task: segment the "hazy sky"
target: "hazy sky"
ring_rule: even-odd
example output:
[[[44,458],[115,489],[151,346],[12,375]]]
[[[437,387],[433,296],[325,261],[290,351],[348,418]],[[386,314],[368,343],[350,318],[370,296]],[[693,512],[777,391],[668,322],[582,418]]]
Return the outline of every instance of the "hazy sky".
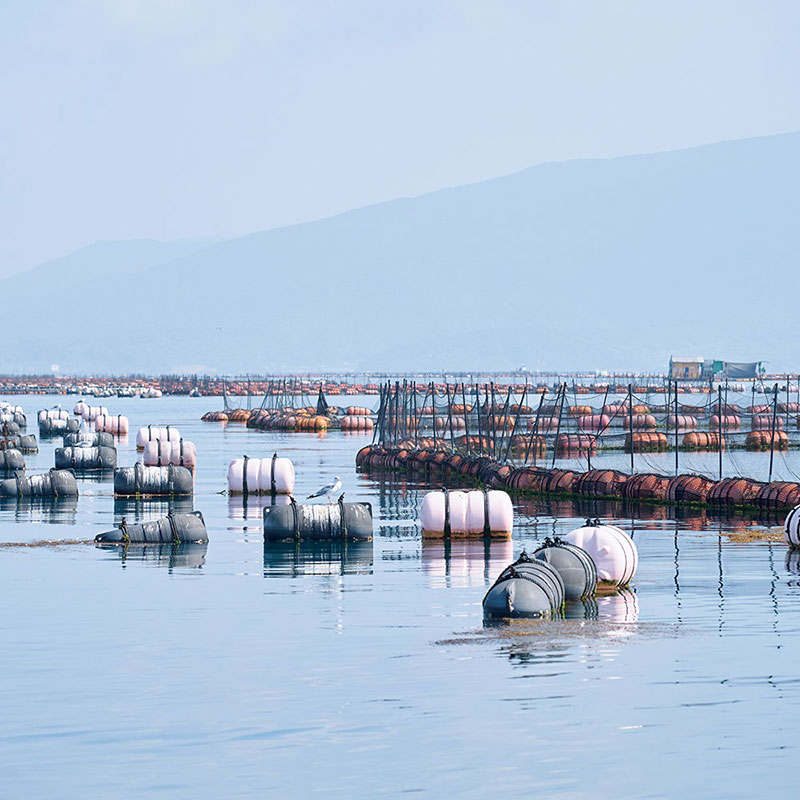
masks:
[[[540,0],[347,0],[307,2],[303,0],[0,0],[0,142],[1,148],[0,277],[102,238],[226,236],[312,219],[373,202],[492,177],[544,161],[645,152],[799,129],[800,2],[633,0],[627,2]]]

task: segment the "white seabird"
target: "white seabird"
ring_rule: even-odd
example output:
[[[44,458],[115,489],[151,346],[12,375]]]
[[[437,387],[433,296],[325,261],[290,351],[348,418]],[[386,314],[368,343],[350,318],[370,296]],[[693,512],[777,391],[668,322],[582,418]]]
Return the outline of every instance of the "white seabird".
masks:
[[[319,497],[328,496],[330,503],[330,495],[334,494],[340,490],[342,486],[341,479],[337,476],[335,476],[333,482],[325,485],[316,492],[308,496],[307,499],[310,499]]]

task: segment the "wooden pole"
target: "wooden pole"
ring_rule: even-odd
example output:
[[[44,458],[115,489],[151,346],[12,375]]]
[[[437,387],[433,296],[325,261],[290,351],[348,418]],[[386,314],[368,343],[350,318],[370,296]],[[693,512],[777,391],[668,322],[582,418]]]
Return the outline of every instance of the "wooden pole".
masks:
[[[773,409],[771,435],[770,450],[769,476],[768,482],[771,482],[772,478],[774,453],[775,435],[776,430],[777,410],[778,383],[774,385]]]
[[[633,419],[632,385],[629,382],[628,390],[629,388],[628,400],[629,410],[628,408],[629,424],[630,450],[630,474],[634,475],[634,452]]]

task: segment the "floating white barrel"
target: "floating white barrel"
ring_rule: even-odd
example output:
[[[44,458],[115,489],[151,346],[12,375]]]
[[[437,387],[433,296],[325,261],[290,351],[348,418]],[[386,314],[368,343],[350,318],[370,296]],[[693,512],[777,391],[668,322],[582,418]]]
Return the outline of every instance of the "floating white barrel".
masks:
[[[800,548],[800,505],[793,508],[786,517],[784,525],[784,531],[786,543],[793,548]]]
[[[128,433],[129,429],[129,422],[127,417],[122,415],[111,416],[107,415],[100,415],[95,420],[94,427],[96,431],[123,435]]]
[[[293,464],[289,458],[280,458],[275,456],[271,458],[250,458],[246,457],[232,461],[228,469],[228,490],[232,493],[270,493],[274,490],[275,494],[292,494],[294,489],[295,475]]]
[[[572,531],[565,538],[568,542],[584,549],[591,557],[596,564],[599,581],[609,582],[621,586],[628,584],[635,574],[638,564],[638,551],[631,537],[618,527],[611,525],[597,525],[585,526]]]
[[[180,431],[176,428],[168,425],[163,427],[153,426],[148,426],[140,428],[137,434],[137,439],[136,444],[137,450],[143,450],[147,441],[163,441],[178,442],[181,438]]]
[[[505,491],[493,490],[486,492],[478,490],[470,491],[436,491],[427,493],[423,500],[421,510],[421,523],[423,536],[438,538],[445,535],[446,529],[454,536],[480,535],[485,533],[511,535],[513,524],[513,507],[509,496]]]
[[[94,421],[101,416],[108,416],[109,414],[108,408],[101,406],[88,406],[83,415],[83,418],[90,421]]]
[[[69,416],[68,411],[57,408],[38,411],[38,422],[40,423],[47,419],[56,420],[68,420]]]
[[[84,417],[87,412],[89,408],[88,404],[82,400],[74,405],[73,414],[76,416]]]
[[[193,442],[181,439],[177,442],[160,440],[146,441],[143,453],[143,462],[145,466],[161,466],[170,464],[194,468],[196,461],[196,448]]]
[[[22,407],[18,405],[12,405],[6,401],[2,401],[0,404],[0,409],[3,413],[16,414],[24,414]]]

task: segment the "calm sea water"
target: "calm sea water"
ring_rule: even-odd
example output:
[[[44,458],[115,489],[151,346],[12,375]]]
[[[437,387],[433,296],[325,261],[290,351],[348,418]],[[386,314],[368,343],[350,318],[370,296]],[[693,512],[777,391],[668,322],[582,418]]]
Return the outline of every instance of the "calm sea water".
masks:
[[[722,520],[706,515],[675,520],[659,509],[652,519],[615,519],[637,542],[641,560],[633,591],[572,612],[569,619],[484,628],[480,600],[497,573],[521,550],[554,533],[566,533],[592,511],[622,513],[617,506],[588,508],[522,500],[512,544],[422,544],[416,522],[421,488],[394,478],[356,475],[353,456],[368,437],[261,432],[198,421],[215,399],[169,398],[150,400],[112,398],[102,401],[133,424],[173,423],[199,447],[194,507],[204,512],[210,535],[208,547],[107,550],[88,544],[0,548],[0,665],[0,797],[179,797],[300,796],[337,792],[348,798],[416,792],[432,796],[661,797],[744,797],[794,789],[793,762],[800,730],[800,562],[780,543],[741,540],[743,530],[760,535],[772,521]],[[302,497],[339,474],[348,499],[372,501],[376,519],[375,542],[348,548],[262,546],[260,509],[224,495],[228,460],[240,455],[267,456],[276,451],[293,459]],[[166,503],[115,504],[110,482],[82,481],[78,503],[54,506],[7,503],[0,505],[0,541],[87,540],[120,522],[165,514]],[[51,467],[55,439],[26,459],[32,472]],[[60,398],[21,397],[34,433],[36,412]],[[134,434],[118,453],[121,466],[136,460]]]

